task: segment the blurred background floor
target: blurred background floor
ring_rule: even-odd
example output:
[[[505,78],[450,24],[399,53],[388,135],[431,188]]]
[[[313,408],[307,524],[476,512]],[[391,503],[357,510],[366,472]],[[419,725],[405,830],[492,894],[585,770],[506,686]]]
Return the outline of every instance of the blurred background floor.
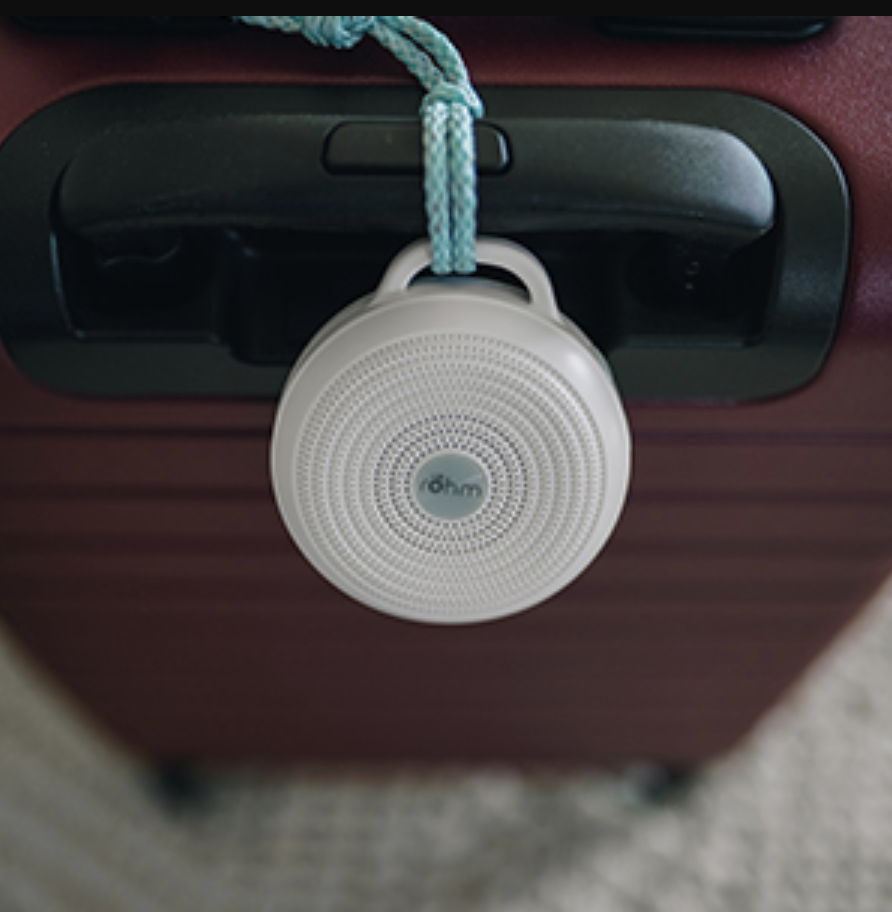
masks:
[[[0,911],[8,912],[411,912],[864,912],[892,910],[892,593],[889,588],[858,627],[739,753],[714,767],[687,798],[665,808],[646,808],[633,801],[625,780],[602,774],[523,774],[509,769],[363,772],[298,769],[273,775],[249,771],[214,771],[207,780],[209,791],[189,813],[176,813],[157,799],[138,760],[123,755],[78,717],[5,638],[0,637]]]

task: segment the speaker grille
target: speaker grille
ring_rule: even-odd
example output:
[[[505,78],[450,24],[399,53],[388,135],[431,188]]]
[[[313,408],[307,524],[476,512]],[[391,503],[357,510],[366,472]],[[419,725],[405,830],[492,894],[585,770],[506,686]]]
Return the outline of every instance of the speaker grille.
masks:
[[[352,597],[381,610],[414,619],[456,623],[502,616],[536,605],[565,587],[595,555],[590,551],[604,502],[606,464],[602,437],[589,409],[560,373],[526,351],[490,338],[452,334],[415,338],[373,351],[335,379],[311,409],[297,443],[294,476],[298,510],[305,533],[304,551],[321,572]],[[418,500],[419,471],[443,454],[455,454],[465,464],[480,466],[486,482],[468,486],[442,477],[435,483],[444,496],[476,498],[459,520],[439,519]]]

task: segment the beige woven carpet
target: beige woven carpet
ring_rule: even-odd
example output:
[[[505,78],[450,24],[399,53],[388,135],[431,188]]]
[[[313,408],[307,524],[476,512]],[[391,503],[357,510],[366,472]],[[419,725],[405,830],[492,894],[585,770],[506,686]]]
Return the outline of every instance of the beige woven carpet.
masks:
[[[681,806],[654,812],[633,805],[618,780],[598,775],[524,777],[507,770],[426,773],[401,770],[369,779],[356,774],[300,770],[274,778],[240,772],[215,775],[216,799],[201,813],[182,819],[165,812],[143,785],[139,765],[117,753],[72,715],[8,643],[0,639],[0,912],[484,912],[890,912],[892,908],[892,590],[864,623],[742,752],[711,771],[703,787]]]

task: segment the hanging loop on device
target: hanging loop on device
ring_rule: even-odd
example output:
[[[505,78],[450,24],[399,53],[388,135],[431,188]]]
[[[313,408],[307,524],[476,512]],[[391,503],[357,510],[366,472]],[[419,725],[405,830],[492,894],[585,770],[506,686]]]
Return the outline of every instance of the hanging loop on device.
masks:
[[[433,252],[433,271],[438,274],[470,274],[476,271],[476,248],[478,204],[475,121],[484,115],[483,103],[473,88],[468,71],[460,54],[448,38],[428,23],[411,16],[234,16],[236,20],[250,25],[302,36],[318,46],[347,50],[357,46],[368,34],[396,56],[421,83],[427,92],[421,111],[424,122],[427,212]]]

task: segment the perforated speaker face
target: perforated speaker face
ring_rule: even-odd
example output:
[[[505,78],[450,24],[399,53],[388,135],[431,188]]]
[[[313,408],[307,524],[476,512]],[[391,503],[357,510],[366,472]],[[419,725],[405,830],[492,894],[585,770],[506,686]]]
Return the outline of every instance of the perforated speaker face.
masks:
[[[280,413],[273,450],[273,469],[279,503],[292,535],[309,561],[338,588],[363,604],[400,618],[439,624],[472,623],[506,617],[537,605],[563,590],[591,564],[609,539],[625,503],[630,467],[628,426],[604,361],[574,331],[507,288],[472,281],[460,284],[439,283],[385,293],[355,308],[322,334],[294,373]]]

